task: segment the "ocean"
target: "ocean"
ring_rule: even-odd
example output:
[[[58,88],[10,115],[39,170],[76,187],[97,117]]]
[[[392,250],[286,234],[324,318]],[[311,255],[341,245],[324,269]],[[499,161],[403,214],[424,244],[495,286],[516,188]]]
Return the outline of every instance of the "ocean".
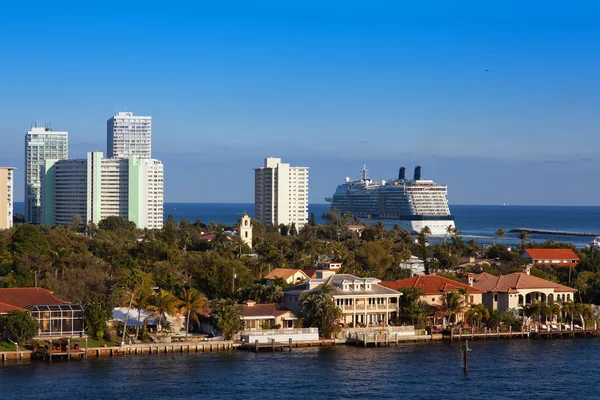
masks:
[[[577,339],[524,339],[473,341],[469,343],[469,373],[465,374],[462,368],[461,342],[437,342],[402,344],[395,347],[365,348],[349,346],[319,347],[295,349],[291,352],[264,352],[192,353],[141,355],[99,359],[91,358],[87,361],[25,361],[0,364],[0,387],[3,399],[55,399],[62,398],[85,399],[192,399],[436,399],[454,400],[475,399],[532,399],[598,398],[596,359],[600,353],[600,340],[595,338]]]
[[[495,241],[494,234],[499,227],[507,231],[516,227],[567,231],[600,233],[600,207],[544,206],[493,206],[471,205],[453,205],[450,210],[455,216],[455,222],[465,240],[474,239],[484,245]],[[165,219],[170,213],[177,220],[186,219],[193,223],[198,217],[204,223],[212,222],[234,225],[245,211],[253,216],[254,207],[253,203],[165,203]],[[593,237],[531,234],[530,240],[541,242],[550,239],[556,241],[569,242],[581,247],[587,246]],[[309,204],[309,212],[314,212],[318,223],[323,222],[321,217],[329,208],[329,204]],[[509,245],[516,245],[519,241],[516,234],[509,234],[502,242]],[[23,203],[15,203],[15,212],[23,212]],[[389,222],[385,224],[391,229],[393,222]]]

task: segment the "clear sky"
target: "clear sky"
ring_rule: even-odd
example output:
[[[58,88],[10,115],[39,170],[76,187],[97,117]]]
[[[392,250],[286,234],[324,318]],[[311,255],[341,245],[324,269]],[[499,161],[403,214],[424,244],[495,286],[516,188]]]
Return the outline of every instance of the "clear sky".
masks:
[[[281,157],[293,165],[310,166],[310,203],[321,203],[346,176],[356,177],[365,162],[376,180],[392,178],[400,166],[423,165],[423,176],[449,185],[449,200],[455,204],[497,204],[600,205],[600,6],[598,1],[306,1],[140,1],[66,2],[65,1],[0,1],[0,165],[17,166],[16,201],[23,200],[23,136],[34,121],[51,122],[53,129],[70,131],[70,158],[84,157],[87,151],[106,151],[106,120],[117,110],[153,116],[153,155],[165,163],[165,202],[253,202],[253,168],[261,165],[265,156]]]

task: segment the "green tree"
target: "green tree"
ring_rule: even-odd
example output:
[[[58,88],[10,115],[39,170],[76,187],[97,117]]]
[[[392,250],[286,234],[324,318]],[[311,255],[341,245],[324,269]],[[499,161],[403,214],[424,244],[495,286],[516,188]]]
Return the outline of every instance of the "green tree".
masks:
[[[524,248],[525,244],[529,238],[529,233],[525,231],[521,231],[519,234],[520,244],[518,245],[522,248]]]
[[[333,286],[329,284],[321,286],[318,290],[304,294],[301,298],[301,308],[303,313],[306,317],[306,323],[310,326],[319,328],[319,331],[323,337],[331,337],[338,327],[337,322],[342,318],[342,310],[336,306],[332,297]]]
[[[457,320],[457,314],[464,312],[467,307],[464,302],[464,299],[460,292],[454,291],[446,292],[442,296],[442,303],[441,308],[449,317],[451,321],[456,322]]]
[[[420,256],[424,264],[424,271],[426,275],[430,275],[430,268],[431,264],[429,260],[429,256],[430,252],[428,248],[429,244],[427,238],[427,236],[431,234],[431,229],[426,225],[419,233],[417,239],[418,247],[420,252],[419,256]]]
[[[500,228],[496,231],[495,235],[495,238],[500,240],[501,241],[505,236],[506,238],[506,231],[504,229]]]
[[[3,317],[3,325],[5,330],[12,339],[21,346],[25,345],[31,339],[38,335],[39,329],[39,324],[35,319],[30,316],[29,311],[13,310],[7,315]]]
[[[178,299],[170,292],[163,289],[160,289],[158,293],[153,297],[151,302],[146,309],[153,312],[149,317],[154,317],[158,316],[158,320],[157,325],[160,329],[163,318],[166,320],[166,314],[174,315],[178,310]]]
[[[107,325],[107,321],[112,318],[112,312],[117,303],[115,296],[112,296],[104,293],[90,292],[88,297],[85,302],[85,308],[84,319],[87,332],[102,340],[108,327]]]
[[[486,324],[490,317],[490,313],[488,308],[483,304],[475,304],[477,305],[472,305],[465,315],[468,322],[475,327],[480,328],[482,324]]]
[[[244,322],[242,319],[242,309],[241,305],[235,303],[234,301],[226,299],[223,299],[212,302],[213,313],[212,318],[215,326],[223,335],[228,340],[233,339],[233,336],[244,329]]]
[[[127,312],[125,317],[122,338],[122,344],[124,344],[127,331],[127,325],[130,311],[132,307],[135,298],[143,284],[143,274],[137,267],[137,263],[129,258],[126,273],[121,278],[122,291],[127,303]]]
[[[193,288],[184,288],[181,292],[179,298],[179,313],[186,315],[186,339],[187,339],[189,332],[190,319],[193,318],[198,325],[200,324],[199,315],[204,315],[206,312],[206,308],[208,304],[208,301],[205,295]]]

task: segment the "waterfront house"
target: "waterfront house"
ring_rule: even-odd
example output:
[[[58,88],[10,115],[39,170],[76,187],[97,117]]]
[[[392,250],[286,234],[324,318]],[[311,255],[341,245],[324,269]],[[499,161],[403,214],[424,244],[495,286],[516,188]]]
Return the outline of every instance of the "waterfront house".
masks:
[[[482,297],[485,291],[475,287],[437,275],[418,275],[406,279],[395,281],[384,281],[380,284],[394,290],[407,289],[413,289],[420,290],[422,293],[420,300],[435,308],[440,308],[443,303],[443,296],[450,292],[465,292],[464,297],[464,305],[481,304],[483,300]],[[464,313],[457,313],[456,320],[460,321],[464,319]]]
[[[280,279],[284,281],[289,284],[295,284],[300,282],[304,280],[308,280],[309,276],[304,273],[301,269],[276,268],[265,276],[264,279],[267,285],[271,285],[275,280]]]
[[[242,305],[242,318],[245,324],[244,331],[252,330],[273,329],[280,329],[295,328],[298,318],[292,311],[284,309],[280,305],[271,303],[267,304],[258,304],[252,300],[247,300]]]
[[[116,326],[124,323],[127,319],[127,327],[130,329],[140,326],[145,325],[150,328],[151,331],[157,330],[161,330],[168,326],[171,332],[176,333],[185,329],[185,316],[181,314],[172,315],[167,313],[161,318],[151,311],[142,309],[138,311],[138,309],[134,307],[130,308],[128,313],[128,307],[117,307],[113,309],[112,315],[112,319],[108,321],[110,326]],[[160,318],[161,326],[158,325]]]
[[[333,271],[323,270],[317,270],[316,278],[303,282],[284,291],[283,306],[288,309],[300,315],[301,311],[301,300],[302,296],[309,293],[318,292],[323,285],[331,285],[333,289],[331,293],[334,302],[342,311],[342,316],[339,322],[351,326],[387,326],[389,322],[395,320],[398,314],[399,298],[401,294],[397,291],[380,285],[381,280],[373,278],[361,278],[348,274],[337,274]]]
[[[580,259],[572,249],[568,248],[556,248],[552,249],[536,248],[530,248],[524,250],[522,257],[528,259],[532,265],[537,266],[550,265],[560,267],[568,267],[575,268],[578,263],[579,263]]]
[[[511,309],[517,309],[521,306],[525,305],[529,305],[535,302],[545,302],[552,303],[558,300],[568,301],[573,300],[577,290],[573,288],[530,275],[528,267],[525,272],[512,273],[507,275],[495,276],[488,273],[482,273],[473,277],[473,283],[474,287],[486,291],[483,295],[483,303],[492,311],[496,310],[501,311]]]
[[[58,338],[68,336],[79,336],[84,334],[84,309],[82,305],[72,304],[61,300],[55,297],[52,291],[41,288],[28,288],[0,288],[0,314],[7,314],[14,310],[27,311],[39,324],[38,338]]]

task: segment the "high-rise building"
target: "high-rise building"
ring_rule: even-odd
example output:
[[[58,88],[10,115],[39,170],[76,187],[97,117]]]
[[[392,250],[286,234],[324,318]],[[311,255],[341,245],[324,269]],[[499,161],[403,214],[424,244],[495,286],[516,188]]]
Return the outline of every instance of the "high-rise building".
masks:
[[[107,158],[127,158],[131,156],[137,156],[143,159],[151,159],[151,146],[152,118],[149,116],[134,116],[132,112],[118,112],[107,121]]]
[[[102,152],[91,152],[85,160],[52,160],[46,161],[43,177],[43,218],[45,224],[70,224],[76,215],[81,217],[83,223],[92,222],[96,223],[110,216],[118,216],[135,223],[138,228],[161,229],[163,224],[163,166],[160,161],[151,159],[141,159],[135,156],[125,159],[103,158]]]
[[[34,127],[26,133],[25,142],[25,221],[29,223],[41,223],[41,174],[47,160],[60,160],[68,158],[68,132],[53,131],[50,127]]]
[[[278,226],[282,224],[289,226],[293,224],[298,231],[307,223],[308,215],[308,167],[292,167],[287,163],[282,163],[280,158],[265,158],[263,167],[255,168],[255,218],[266,226]]]
[[[13,220],[14,176],[13,172],[15,168],[13,167],[0,167],[0,229],[10,229],[13,225]]]

